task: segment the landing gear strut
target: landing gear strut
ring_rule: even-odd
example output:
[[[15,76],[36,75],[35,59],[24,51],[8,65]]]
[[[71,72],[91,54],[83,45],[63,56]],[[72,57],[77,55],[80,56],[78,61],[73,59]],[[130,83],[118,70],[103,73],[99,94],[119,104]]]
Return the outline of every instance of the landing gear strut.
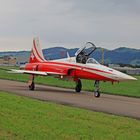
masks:
[[[96,97],[100,97],[99,85],[99,81],[97,79],[94,84],[95,89],[94,92],[94,96]]]
[[[34,90],[35,89],[34,76],[35,75],[31,75],[28,83],[29,85],[29,90]]]
[[[82,84],[80,79],[77,79],[76,81],[76,85],[75,90],[76,92],[80,92],[82,88]]]

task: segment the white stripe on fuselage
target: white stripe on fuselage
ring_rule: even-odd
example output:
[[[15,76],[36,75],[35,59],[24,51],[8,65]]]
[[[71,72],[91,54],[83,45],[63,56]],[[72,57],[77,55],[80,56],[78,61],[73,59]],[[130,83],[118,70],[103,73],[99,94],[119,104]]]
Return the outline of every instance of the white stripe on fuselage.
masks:
[[[92,64],[88,63],[86,64],[76,63],[75,57],[71,57],[71,58],[55,60],[51,61],[53,62],[57,62],[62,63],[58,65],[62,65],[67,66],[64,64],[71,64],[74,66],[68,66],[66,67],[72,68],[84,70],[88,72],[90,72],[94,74],[97,74],[110,79],[118,81],[134,80],[135,80],[137,79],[133,77],[128,75],[116,70],[110,68],[100,64]]]
[[[62,66],[62,65],[68,68],[79,69],[79,70],[83,70],[87,72],[94,73],[92,74],[97,74],[110,79],[114,80],[118,80],[120,79],[116,77],[118,76],[115,77],[115,74],[110,72],[109,70],[113,70],[114,72],[114,70],[102,65],[98,64],[90,64],[92,65],[88,64],[84,64],[72,62],[67,62],[70,60],[66,59],[61,59],[59,60],[48,61],[51,62],[58,62],[62,64],[58,64],[54,63],[56,64],[51,63],[48,65],[53,65]],[[72,66],[64,65],[66,64],[72,64]],[[109,71],[105,71],[102,69],[105,69]],[[93,67],[94,65],[94,69]],[[100,66],[100,70],[99,68]],[[98,70],[95,70],[96,69]]]

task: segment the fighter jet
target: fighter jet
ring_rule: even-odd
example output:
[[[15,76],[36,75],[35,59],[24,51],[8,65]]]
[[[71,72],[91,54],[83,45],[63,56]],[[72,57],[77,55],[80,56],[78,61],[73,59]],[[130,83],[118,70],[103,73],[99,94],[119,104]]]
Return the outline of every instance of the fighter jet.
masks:
[[[68,53],[67,55],[68,57],[63,59],[51,60],[46,60],[43,55],[42,51],[40,47],[39,40],[38,38],[34,38],[33,41],[33,46],[30,53],[29,62],[23,66],[22,66],[20,70],[12,69],[13,72],[20,73],[29,74],[30,76],[29,83],[28,81],[29,86],[29,90],[34,90],[35,88],[35,81],[34,83],[35,76],[39,75],[44,76],[51,76],[64,80],[72,80],[76,83],[75,90],[76,92],[80,92],[82,88],[82,84],[81,79],[86,79],[95,81],[94,82],[94,96],[96,97],[100,97],[100,90],[99,85],[100,81],[108,81],[113,83],[116,82],[127,81],[131,80],[135,80],[137,79],[133,77],[116,70],[100,64],[95,59],[90,57],[91,54],[95,51],[97,47],[91,42],[88,42],[81,48],[75,53],[75,57],[70,57]],[[90,49],[86,47],[90,45]]]

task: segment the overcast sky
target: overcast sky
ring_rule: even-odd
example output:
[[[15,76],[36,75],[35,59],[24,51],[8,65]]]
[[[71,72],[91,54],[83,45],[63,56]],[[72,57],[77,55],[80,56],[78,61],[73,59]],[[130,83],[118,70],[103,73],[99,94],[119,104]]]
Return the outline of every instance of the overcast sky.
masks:
[[[105,48],[112,49],[123,46],[140,49],[140,0],[22,0],[0,0],[0,51],[15,50],[30,50],[32,43],[32,38],[36,36],[40,37],[40,42],[43,48],[58,46],[63,46],[69,48],[80,47],[83,43],[88,41],[92,41],[95,45],[105,47]]]

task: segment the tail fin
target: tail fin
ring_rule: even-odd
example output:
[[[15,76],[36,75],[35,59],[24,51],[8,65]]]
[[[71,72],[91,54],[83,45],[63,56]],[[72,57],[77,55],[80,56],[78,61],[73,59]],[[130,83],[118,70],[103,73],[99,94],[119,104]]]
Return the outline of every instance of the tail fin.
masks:
[[[29,61],[29,63],[43,62],[46,61],[44,58],[42,51],[40,47],[39,40],[38,38],[34,38],[33,41],[33,46],[31,50]]]

